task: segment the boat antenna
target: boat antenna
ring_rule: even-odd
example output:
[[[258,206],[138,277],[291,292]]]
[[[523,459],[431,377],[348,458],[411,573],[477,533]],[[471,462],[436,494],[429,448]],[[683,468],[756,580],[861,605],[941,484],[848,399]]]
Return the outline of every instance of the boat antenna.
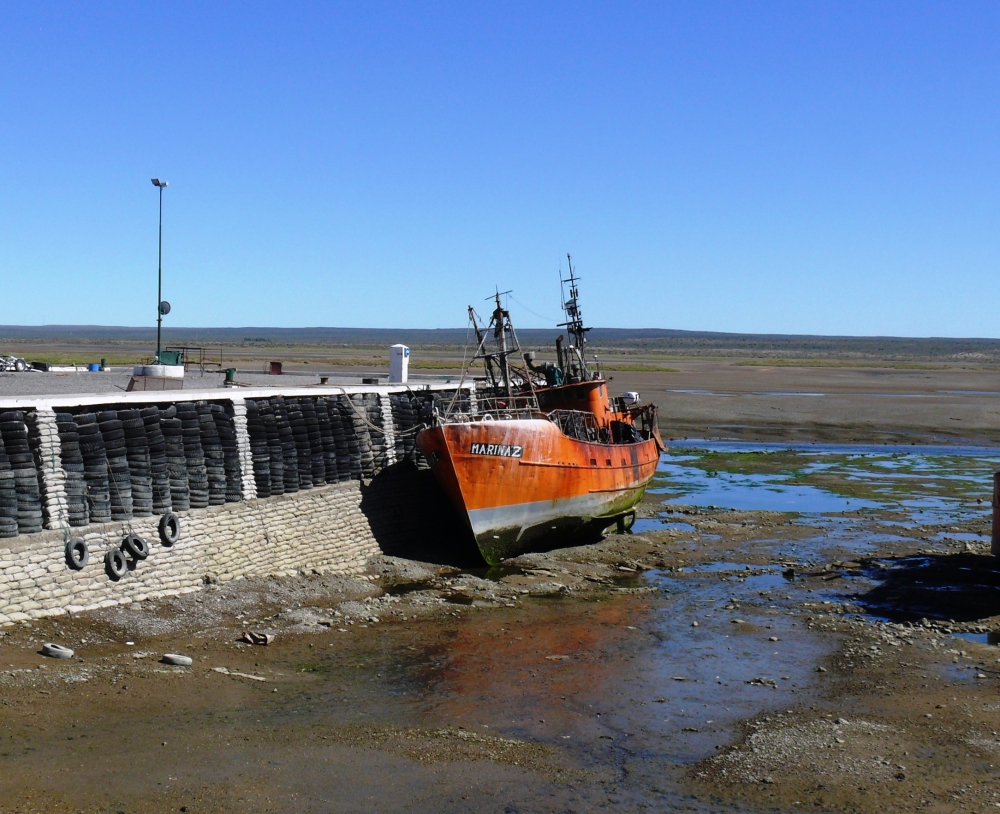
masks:
[[[477,351],[469,365],[482,358],[486,370],[488,385],[494,393],[501,394],[512,400],[524,384],[534,395],[534,384],[529,370],[515,361],[521,359],[521,348],[508,311],[503,305],[501,297],[512,293],[512,291],[500,292],[497,286],[495,293],[486,299],[494,302],[494,308],[488,326],[481,325],[474,308],[469,306],[469,318],[477,340]]]
[[[510,325],[509,312],[502,307],[500,296],[511,293],[510,291],[500,292],[497,286],[494,296],[486,299],[495,299],[495,309],[493,315],[492,322],[497,351],[496,355],[498,359],[502,381],[502,385],[506,391],[508,397],[512,397],[511,378],[508,357],[510,350],[508,346],[508,334],[511,330]],[[514,340],[514,350],[518,350],[516,340]]]
[[[566,319],[565,323],[559,323],[558,327],[565,327],[573,340],[570,347],[573,352],[571,358],[575,356],[570,366],[579,368],[577,374],[581,381],[588,381],[591,377],[584,354],[584,347],[586,343],[586,333],[592,329],[584,326],[578,300],[578,283],[580,279],[576,277],[569,252],[566,254],[569,267],[568,278],[563,278],[560,271],[560,278],[562,298],[562,306]],[[569,293],[567,297],[565,285],[568,286]]]

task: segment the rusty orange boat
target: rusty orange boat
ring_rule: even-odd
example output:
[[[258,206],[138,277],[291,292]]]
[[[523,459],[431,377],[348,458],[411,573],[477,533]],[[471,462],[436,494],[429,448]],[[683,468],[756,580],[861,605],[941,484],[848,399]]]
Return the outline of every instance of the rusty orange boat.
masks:
[[[502,307],[499,292],[489,326],[483,331],[473,307],[468,309],[479,345],[473,361],[482,360],[486,373],[466,400],[455,399],[445,410],[436,412],[429,427],[420,432],[416,441],[450,500],[465,517],[485,560],[492,565],[525,551],[617,525],[628,529],[635,518],[634,509],[653,477],[663,444],[658,431],[656,406],[640,404],[636,392],[613,398],[600,371],[589,368],[585,356],[586,334],[578,303],[578,281],[570,264],[568,299],[564,296],[565,324],[572,341],[564,348],[562,335],[556,342],[557,362],[536,364],[533,353],[522,354],[507,310]]]

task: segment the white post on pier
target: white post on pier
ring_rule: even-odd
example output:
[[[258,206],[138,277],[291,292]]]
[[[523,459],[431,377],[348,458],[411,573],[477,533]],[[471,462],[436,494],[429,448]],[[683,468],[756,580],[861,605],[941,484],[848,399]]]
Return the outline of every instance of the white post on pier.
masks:
[[[395,344],[390,347],[390,367],[389,384],[402,384],[408,382],[408,366],[410,351],[408,347],[402,344]]]

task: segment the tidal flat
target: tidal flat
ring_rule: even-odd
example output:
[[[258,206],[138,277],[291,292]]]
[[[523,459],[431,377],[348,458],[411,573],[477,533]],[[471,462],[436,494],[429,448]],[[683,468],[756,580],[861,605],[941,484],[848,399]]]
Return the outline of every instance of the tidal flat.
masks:
[[[523,555],[490,569],[455,559],[452,547],[424,553],[424,562],[382,555],[357,579],[316,574],[209,585],[196,594],[9,627],[0,638],[0,810],[5,811],[518,811],[926,811],[985,810],[999,803],[1000,570],[989,553],[991,472],[1000,466],[1000,447],[783,444],[691,439],[667,450],[632,531],[580,546]],[[75,648],[73,660],[45,659],[38,651],[49,640]],[[193,667],[174,667],[159,662],[165,652],[191,655]],[[240,641],[245,630],[273,636],[266,647]]]

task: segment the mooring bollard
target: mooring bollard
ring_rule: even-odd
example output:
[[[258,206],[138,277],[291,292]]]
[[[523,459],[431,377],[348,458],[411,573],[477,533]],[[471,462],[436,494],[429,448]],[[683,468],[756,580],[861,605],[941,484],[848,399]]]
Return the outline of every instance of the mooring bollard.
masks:
[[[991,551],[994,556],[1000,556],[1000,472],[995,472],[993,478],[992,519]]]

